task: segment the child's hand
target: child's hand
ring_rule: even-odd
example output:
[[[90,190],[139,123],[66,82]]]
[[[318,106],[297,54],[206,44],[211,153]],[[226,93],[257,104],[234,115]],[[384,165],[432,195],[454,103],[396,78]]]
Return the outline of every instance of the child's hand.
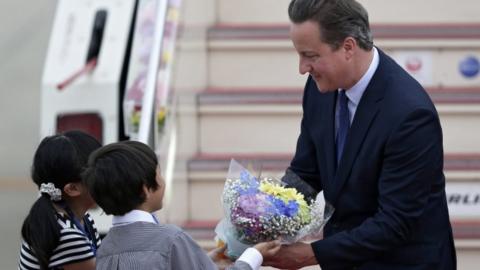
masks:
[[[222,246],[217,247],[208,252],[207,254],[212,260],[212,261],[216,262],[221,260],[227,258],[224,254],[225,251],[227,247],[226,245],[222,245]]]
[[[273,241],[260,243],[255,245],[254,248],[258,250],[262,255],[264,260],[268,259],[273,256],[279,251],[281,246],[281,242],[279,240],[275,240]]]
[[[230,265],[233,263],[228,257],[224,255],[224,253],[227,247],[228,246],[225,245],[218,247],[208,252],[207,254],[217,266],[220,269],[225,269]]]

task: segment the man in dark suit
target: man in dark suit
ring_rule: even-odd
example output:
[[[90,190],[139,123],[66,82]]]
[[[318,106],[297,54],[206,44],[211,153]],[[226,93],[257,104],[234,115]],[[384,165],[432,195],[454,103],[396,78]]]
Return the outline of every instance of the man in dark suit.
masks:
[[[443,166],[442,132],[437,112],[428,95],[420,85],[389,57],[373,46],[366,10],[355,0],[293,0],[288,8],[291,22],[290,36],[300,59],[300,73],[309,75],[304,91],[302,124],[296,151],[285,179],[305,192],[323,190],[325,199],[335,207],[334,214],[324,229],[324,239],[309,244],[299,243],[283,247],[274,259],[267,261],[266,265],[289,269],[318,264],[323,270],[338,269],[436,269],[456,269],[456,258],[446,199]],[[293,172],[305,181],[292,180],[288,176]]]

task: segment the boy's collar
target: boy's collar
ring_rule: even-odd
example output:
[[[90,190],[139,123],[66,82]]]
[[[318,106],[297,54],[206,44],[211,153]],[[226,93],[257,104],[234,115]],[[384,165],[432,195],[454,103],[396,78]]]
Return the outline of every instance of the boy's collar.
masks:
[[[152,213],[148,213],[148,212],[141,210],[139,210],[135,209],[121,216],[113,216],[112,223],[113,226],[117,226],[130,224],[136,222],[145,222],[158,224],[156,217],[154,217]]]

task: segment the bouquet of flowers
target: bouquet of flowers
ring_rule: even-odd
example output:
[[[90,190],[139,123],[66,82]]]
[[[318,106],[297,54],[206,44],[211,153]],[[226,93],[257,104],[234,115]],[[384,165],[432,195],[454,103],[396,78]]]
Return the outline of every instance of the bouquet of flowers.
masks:
[[[236,258],[247,248],[257,243],[279,239],[286,243],[293,243],[311,236],[316,236],[320,233],[323,226],[333,213],[333,206],[324,203],[323,194],[318,194],[315,200],[308,200],[294,188],[288,187],[279,180],[268,177],[256,177],[238,163],[232,159],[222,196],[225,218],[216,226],[217,240],[227,244],[227,255],[232,258]]]

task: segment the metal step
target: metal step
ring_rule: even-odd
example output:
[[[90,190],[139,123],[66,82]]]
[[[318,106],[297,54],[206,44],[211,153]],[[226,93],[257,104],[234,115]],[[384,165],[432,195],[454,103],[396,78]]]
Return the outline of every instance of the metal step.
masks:
[[[305,77],[298,74],[298,58],[289,39],[287,25],[216,25],[209,30],[208,37],[209,58],[208,67],[208,79],[209,87],[219,88],[234,87],[238,88],[261,87],[300,87],[304,85]],[[373,28],[376,46],[385,51],[421,83],[426,87],[477,87],[480,83],[480,76],[470,77],[464,77],[460,70],[460,65],[470,57],[480,58],[480,23],[476,24],[444,24],[422,25],[379,25]]]
[[[434,23],[443,22],[479,22],[480,20],[475,8],[478,2],[475,0],[462,0],[461,5],[447,0],[429,0],[417,1],[413,6],[410,2],[398,1],[370,0],[360,0],[359,2],[366,8],[369,14],[369,19],[371,23],[403,23],[408,24],[414,22]],[[217,2],[217,7],[218,21],[222,23],[271,23],[288,22],[287,10],[290,0],[223,0]],[[435,12],[431,11],[435,8]]]
[[[223,89],[210,89],[198,95],[199,152],[204,153],[289,153],[294,151],[299,131],[302,112],[301,104],[302,96],[301,88],[280,89],[270,88],[227,88]],[[446,153],[475,153],[480,152],[480,147],[477,136],[480,132],[480,88],[459,88],[430,88],[428,91],[436,105],[439,112],[444,134],[444,148]]]
[[[261,171],[263,175],[280,178],[290,163],[293,153],[273,154],[238,154],[232,153],[210,154],[203,153],[191,159],[188,164],[189,198],[189,206],[190,220],[219,220],[223,215],[223,211],[220,198],[222,193],[225,180],[228,170],[230,159],[233,158],[246,166],[251,162],[255,163],[256,172]],[[480,152],[476,153],[464,154],[446,154],[444,167],[447,183],[470,183],[475,184],[472,188],[476,186],[480,183]]]

